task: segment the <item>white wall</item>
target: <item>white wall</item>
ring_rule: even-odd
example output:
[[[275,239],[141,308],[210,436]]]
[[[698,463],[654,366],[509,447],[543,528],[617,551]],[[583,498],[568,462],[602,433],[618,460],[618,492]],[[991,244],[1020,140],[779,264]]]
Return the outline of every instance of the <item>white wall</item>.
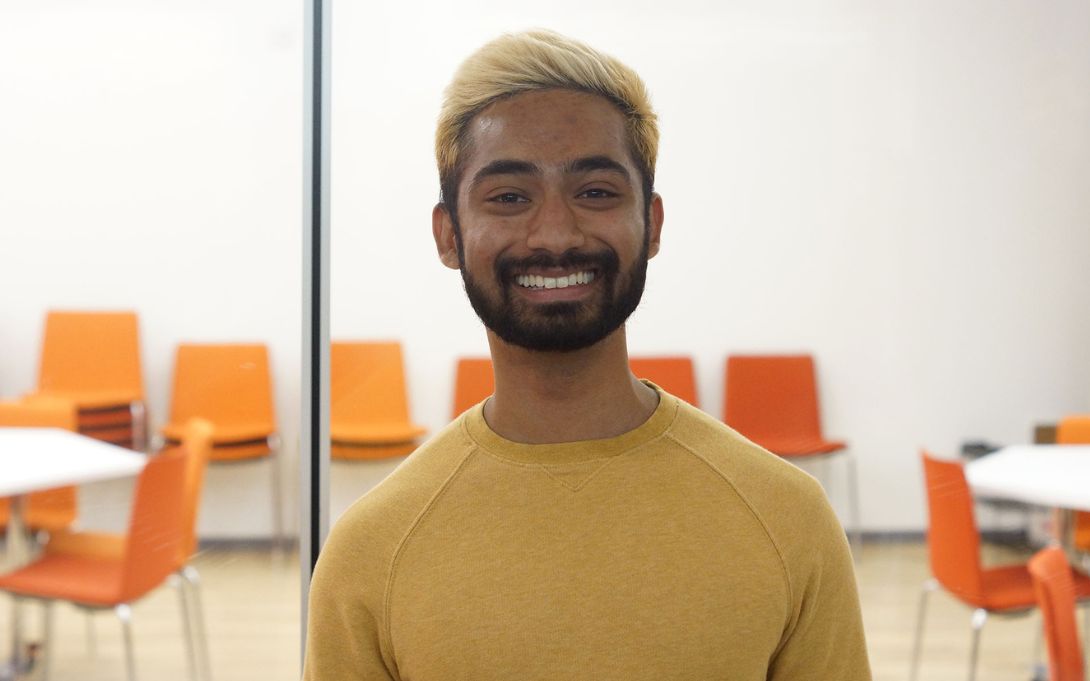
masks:
[[[566,32],[621,57],[644,75],[661,116],[662,144],[657,184],[668,209],[662,252],[651,265],[647,293],[629,333],[633,353],[688,352],[697,359],[703,407],[721,412],[722,364],[727,352],[809,350],[818,358],[827,432],[850,440],[860,462],[864,524],[871,530],[920,530],[925,520],[916,451],[921,445],[952,454],[963,438],[1026,441],[1035,422],[1090,408],[1090,267],[1090,40],[1090,7],[1082,2],[797,2],[549,3],[533,7],[478,1],[399,9],[392,2],[340,2],[334,8],[333,334],[339,338],[399,338],[405,343],[415,418],[434,431],[449,417],[453,359],[485,351],[484,335],[462,294],[458,275],[438,265],[431,243],[429,213],[438,192],[430,144],[441,91],[460,59],[496,33],[540,25]],[[32,386],[41,315],[48,306],[134,307],[142,312],[148,389],[156,414],[165,410],[171,347],[180,339],[263,338],[273,345],[284,434],[294,438],[298,397],[301,9],[294,2],[96,3],[94,9],[57,2],[32,10],[0,7],[0,69],[4,91],[0,167],[0,291],[0,394],[16,394]],[[235,536],[265,532],[265,470],[213,474],[204,533]],[[340,509],[390,467],[336,465],[333,508]]]

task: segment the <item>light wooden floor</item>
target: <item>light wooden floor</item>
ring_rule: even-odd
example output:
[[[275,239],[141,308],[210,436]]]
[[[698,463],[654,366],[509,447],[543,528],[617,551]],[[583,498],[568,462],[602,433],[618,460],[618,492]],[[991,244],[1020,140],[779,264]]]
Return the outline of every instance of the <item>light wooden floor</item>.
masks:
[[[285,681],[298,679],[300,594],[298,564],[294,557],[273,561],[266,552],[214,550],[202,553],[194,562],[202,574],[215,681]],[[905,681],[920,583],[928,576],[926,552],[921,543],[873,543],[865,545],[858,558],[857,568],[874,678],[878,681]],[[56,648],[52,678],[58,681],[111,681],[124,678],[120,628],[111,612],[93,616],[98,650],[92,655],[88,648],[85,613],[60,604],[56,610]],[[187,678],[177,598],[173,589],[162,588],[134,607],[133,614],[137,669],[140,678],[161,681]],[[931,598],[921,674],[922,681],[966,679],[970,611],[940,592]],[[982,681],[1027,681],[1037,616],[990,620],[984,629],[978,678]],[[1024,559],[1026,554],[1004,549],[994,549],[984,554],[987,565]],[[7,616],[0,620],[6,650]],[[26,614],[31,628],[35,625],[33,608]]]

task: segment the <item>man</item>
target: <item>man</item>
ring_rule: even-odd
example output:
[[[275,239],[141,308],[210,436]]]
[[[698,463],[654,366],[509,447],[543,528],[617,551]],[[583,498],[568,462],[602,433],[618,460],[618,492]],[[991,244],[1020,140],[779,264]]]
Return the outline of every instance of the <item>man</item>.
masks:
[[[851,561],[843,533],[816,481],[687,404],[632,376],[628,368],[624,321],[640,301],[648,259],[659,251],[664,203],[652,190],[658,134],[643,84],[634,72],[610,57],[554,33],[540,31],[497,38],[468,59],[448,87],[436,138],[443,201],[433,211],[433,231],[441,262],[460,271],[471,303],[486,326],[497,381],[494,396],[467,412],[406,460],[390,477],[355,504],[336,525],[321,555],[311,589],[305,679],[398,679],[417,681],[697,680],[858,681],[870,679]]]

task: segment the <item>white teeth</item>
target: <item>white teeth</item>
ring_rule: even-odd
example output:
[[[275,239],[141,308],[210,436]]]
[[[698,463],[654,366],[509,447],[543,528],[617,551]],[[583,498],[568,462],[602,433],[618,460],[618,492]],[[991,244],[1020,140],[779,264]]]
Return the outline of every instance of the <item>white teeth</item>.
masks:
[[[593,272],[588,271],[583,271],[560,277],[545,277],[541,275],[516,275],[516,283],[520,286],[533,289],[544,289],[565,288],[569,286],[590,284],[594,278]]]

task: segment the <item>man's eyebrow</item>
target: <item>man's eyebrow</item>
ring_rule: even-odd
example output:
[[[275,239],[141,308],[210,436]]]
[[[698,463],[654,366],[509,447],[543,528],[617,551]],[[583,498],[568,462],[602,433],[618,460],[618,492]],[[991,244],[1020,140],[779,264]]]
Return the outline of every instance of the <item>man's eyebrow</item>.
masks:
[[[526,175],[539,174],[540,170],[536,165],[530,162],[510,159],[499,159],[489,163],[476,172],[472,179],[472,184],[478,184],[483,180],[491,176],[502,175]]]
[[[630,174],[626,168],[619,162],[607,156],[602,155],[586,157],[577,159],[568,164],[566,171],[573,173],[583,173],[598,170],[603,170],[615,172],[621,175],[627,180],[631,179]]]

